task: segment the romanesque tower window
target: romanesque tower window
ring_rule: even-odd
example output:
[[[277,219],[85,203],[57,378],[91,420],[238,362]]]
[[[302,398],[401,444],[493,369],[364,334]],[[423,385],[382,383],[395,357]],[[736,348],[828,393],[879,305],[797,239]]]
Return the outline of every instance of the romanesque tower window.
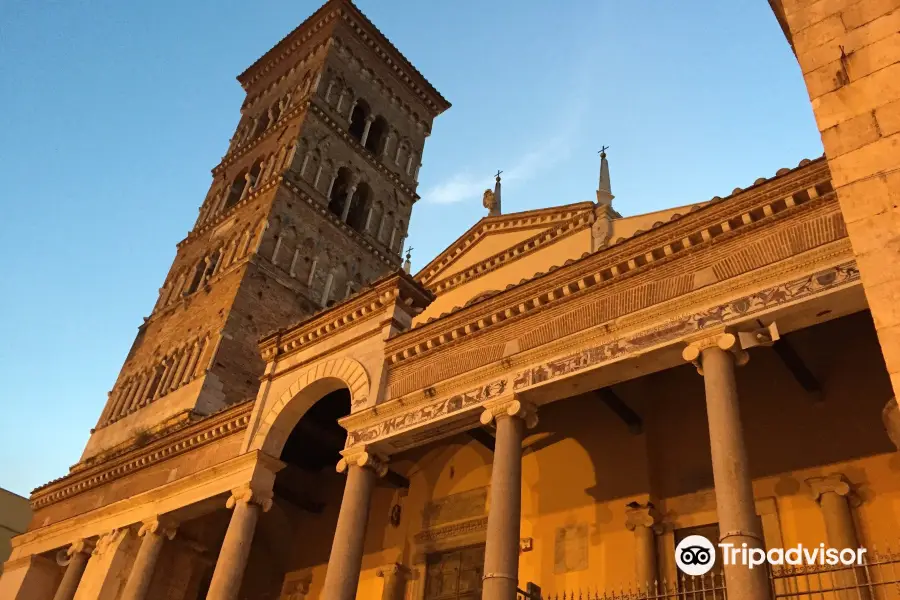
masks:
[[[358,100],[351,114],[349,130],[350,135],[354,137],[357,141],[362,142],[363,135],[366,128],[367,121],[371,111],[367,103],[363,100]]]
[[[241,171],[234,179],[228,193],[224,206],[226,210],[239,202],[242,196],[245,186],[247,182],[246,177],[246,171]]]
[[[373,194],[369,185],[362,181],[358,186],[351,199],[351,204],[347,220],[347,224],[355,230],[362,233],[365,225],[367,208],[371,202]]]
[[[340,218],[342,214],[345,200],[351,183],[351,171],[345,167],[341,167],[338,171],[338,175],[334,182],[329,199],[330,201],[328,207],[330,212]]]
[[[387,134],[389,130],[387,121],[383,117],[379,116],[372,121],[367,137],[364,142],[365,148],[379,157],[384,150]]]

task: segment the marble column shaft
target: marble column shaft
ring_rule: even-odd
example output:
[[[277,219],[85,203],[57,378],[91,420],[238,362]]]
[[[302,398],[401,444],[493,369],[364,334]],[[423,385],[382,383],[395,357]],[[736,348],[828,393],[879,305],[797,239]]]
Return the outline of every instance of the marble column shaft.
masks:
[[[53,600],[73,600],[90,557],[90,550],[82,540],[71,545],[66,553],[69,558],[63,577],[55,594]]]
[[[700,362],[700,371],[704,378],[714,483],[721,542],[740,548],[745,542],[748,548],[765,548],[757,515],[740,414],[735,373],[735,363],[745,364],[748,355],[739,348],[736,335],[724,333],[701,343],[690,346],[684,352],[684,359]],[[730,600],[768,600],[771,596],[766,569],[752,569],[740,564],[723,565]]]
[[[234,510],[221,547],[206,600],[237,600],[250,551],[253,537],[260,513],[266,511],[271,507],[272,499],[271,491],[267,492],[255,491],[249,488],[235,491],[226,505]]]
[[[482,599],[487,600],[515,600],[518,583],[518,569],[521,511],[522,444],[526,423],[530,426],[536,425],[536,414],[532,406],[517,400],[513,400],[486,407],[480,421],[487,426],[492,420],[496,422],[496,437],[491,478],[491,498],[487,524]]]
[[[120,600],[144,600],[147,595],[154,572],[157,561],[163,547],[165,538],[172,539],[175,533],[174,528],[167,528],[158,520],[154,519],[143,524],[138,533],[142,541]]]
[[[349,458],[345,457],[338,463],[338,472],[347,472],[347,478],[321,596],[330,600],[353,600],[356,596],[363,556],[366,526],[368,519],[371,497],[377,477],[386,473],[387,467],[383,460],[367,451]]]

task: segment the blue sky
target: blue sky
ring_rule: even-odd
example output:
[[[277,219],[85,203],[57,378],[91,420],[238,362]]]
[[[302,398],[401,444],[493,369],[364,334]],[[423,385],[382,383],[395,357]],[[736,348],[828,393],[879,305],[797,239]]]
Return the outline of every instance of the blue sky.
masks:
[[[78,460],[143,316],[149,315],[176,248],[192,224],[238,118],[243,95],[234,77],[317,8],[319,2],[210,0],[137,2],[79,2],[7,0],[0,18],[0,115],[0,162],[4,175],[0,245],[5,260],[0,308],[0,365],[4,382],[0,396],[0,486],[26,496],[33,487],[63,475]],[[572,0],[562,3],[527,0],[424,2],[417,0],[358,0],[358,5],[454,106],[437,120],[425,149],[410,234],[415,269],[421,267],[485,213],[480,199],[497,169],[505,170],[503,204],[506,212],[595,199],[600,144],[608,145],[615,208],[627,215],[706,200],[823,153],[799,69],[767,4],[762,0],[630,0]]]

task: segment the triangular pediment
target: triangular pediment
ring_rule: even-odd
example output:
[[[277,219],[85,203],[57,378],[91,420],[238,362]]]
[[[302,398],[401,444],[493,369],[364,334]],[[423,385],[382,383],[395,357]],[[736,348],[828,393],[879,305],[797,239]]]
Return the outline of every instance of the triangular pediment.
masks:
[[[417,274],[416,279],[429,288],[434,284],[464,270],[485,262],[532,238],[537,237],[593,210],[593,203],[582,202],[561,206],[483,218],[456,240]]]

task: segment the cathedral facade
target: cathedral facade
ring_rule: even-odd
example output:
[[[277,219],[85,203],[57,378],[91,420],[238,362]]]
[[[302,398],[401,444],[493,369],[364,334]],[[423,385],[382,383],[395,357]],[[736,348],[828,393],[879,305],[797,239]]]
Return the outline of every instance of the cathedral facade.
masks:
[[[900,387],[900,212],[900,74],[900,7],[885,0],[769,0],[806,79],[827,155],[779,171],[729,195],[644,215],[623,217],[615,210],[608,159],[602,153],[596,200],[505,214],[500,179],[483,197],[487,215],[414,275],[402,257],[424,146],[434,120],[451,105],[349,0],[330,0],[237,78],[246,92],[238,124],[190,233],[181,243],[152,312],[143,322],[83,454],[68,474],[33,491],[29,531],[16,537],[0,578],[0,600],[352,600],[531,600],[567,598],[900,599],[900,557],[889,550],[900,537],[900,416],[894,394]],[[868,558],[857,565],[750,568],[722,560],[705,575],[680,573],[676,547],[694,534],[739,548],[865,548]]]

